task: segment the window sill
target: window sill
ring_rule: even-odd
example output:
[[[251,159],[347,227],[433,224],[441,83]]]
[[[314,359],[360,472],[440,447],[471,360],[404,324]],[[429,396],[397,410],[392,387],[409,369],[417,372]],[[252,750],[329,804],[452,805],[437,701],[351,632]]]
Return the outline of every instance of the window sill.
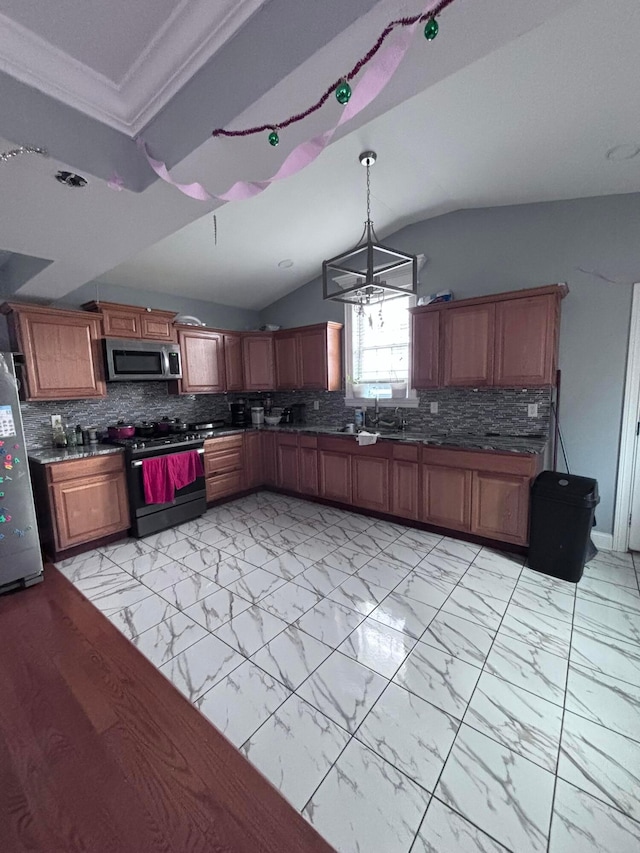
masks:
[[[378,408],[400,408],[407,409],[418,408],[420,400],[416,397],[408,398],[388,398],[378,399]],[[363,408],[375,408],[375,398],[362,398],[344,397],[344,404],[346,407]]]

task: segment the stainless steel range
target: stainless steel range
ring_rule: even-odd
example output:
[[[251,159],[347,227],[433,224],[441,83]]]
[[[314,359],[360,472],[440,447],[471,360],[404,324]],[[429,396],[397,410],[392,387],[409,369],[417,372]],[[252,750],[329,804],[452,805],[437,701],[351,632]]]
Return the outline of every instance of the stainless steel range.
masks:
[[[204,455],[204,437],[200,434],[190,432],[149,438],[111,439],[109,443],[124,447],[126,463],[131,525],[131,535],[140,538],[198,517],[206,511],[206,493],[204,476],[199,476],[191,483],[183,488],[176,490],[174,501],[166,503],[146,503],[143,479],[143,460],[171,454],[176,455],[194,450]]]

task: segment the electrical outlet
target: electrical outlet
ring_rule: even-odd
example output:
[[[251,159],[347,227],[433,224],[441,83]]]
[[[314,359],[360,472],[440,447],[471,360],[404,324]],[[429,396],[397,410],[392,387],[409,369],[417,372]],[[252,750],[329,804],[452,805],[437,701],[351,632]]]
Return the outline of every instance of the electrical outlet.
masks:
[[[438,402],[436,401],[432,401],[434,402],[430,402],[430,413],[433,414],[438,414]]]
[[[51,415],[51,425],[53,429],[57,428],[62,426],[62,416],[58,414],[54,415]]]
[[[527,407],[527,411],[528,417],[538,417],[538,403],[530,403]]]
[[[318,400],[314,400],[313,403],[313,410],[318,411],[319,409],[319,402]]]

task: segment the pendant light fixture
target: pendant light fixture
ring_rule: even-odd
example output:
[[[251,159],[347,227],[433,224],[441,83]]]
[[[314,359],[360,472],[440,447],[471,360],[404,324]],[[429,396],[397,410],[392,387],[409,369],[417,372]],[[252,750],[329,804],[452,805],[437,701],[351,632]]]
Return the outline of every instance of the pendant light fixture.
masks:
[[[370,210],[370,169],[378,157],[374,151],[365,151],[359,155],[359,162],[366,167],[367,217],[363,233],[358,244],[347,252],[323,262],[323,298],[348,304],[365,305],[391,298],[395,295],[413,295],[417,293],[418,257],[380,244],[374,230]]]

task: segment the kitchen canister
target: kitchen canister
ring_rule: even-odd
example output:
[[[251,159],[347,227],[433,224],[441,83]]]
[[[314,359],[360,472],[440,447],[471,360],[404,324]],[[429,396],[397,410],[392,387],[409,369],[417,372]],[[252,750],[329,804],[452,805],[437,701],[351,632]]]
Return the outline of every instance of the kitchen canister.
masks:
[[[261,407],[251,407],[251,423],[254,425],[260,425],[264,424],[264,407],[260,406]]]

